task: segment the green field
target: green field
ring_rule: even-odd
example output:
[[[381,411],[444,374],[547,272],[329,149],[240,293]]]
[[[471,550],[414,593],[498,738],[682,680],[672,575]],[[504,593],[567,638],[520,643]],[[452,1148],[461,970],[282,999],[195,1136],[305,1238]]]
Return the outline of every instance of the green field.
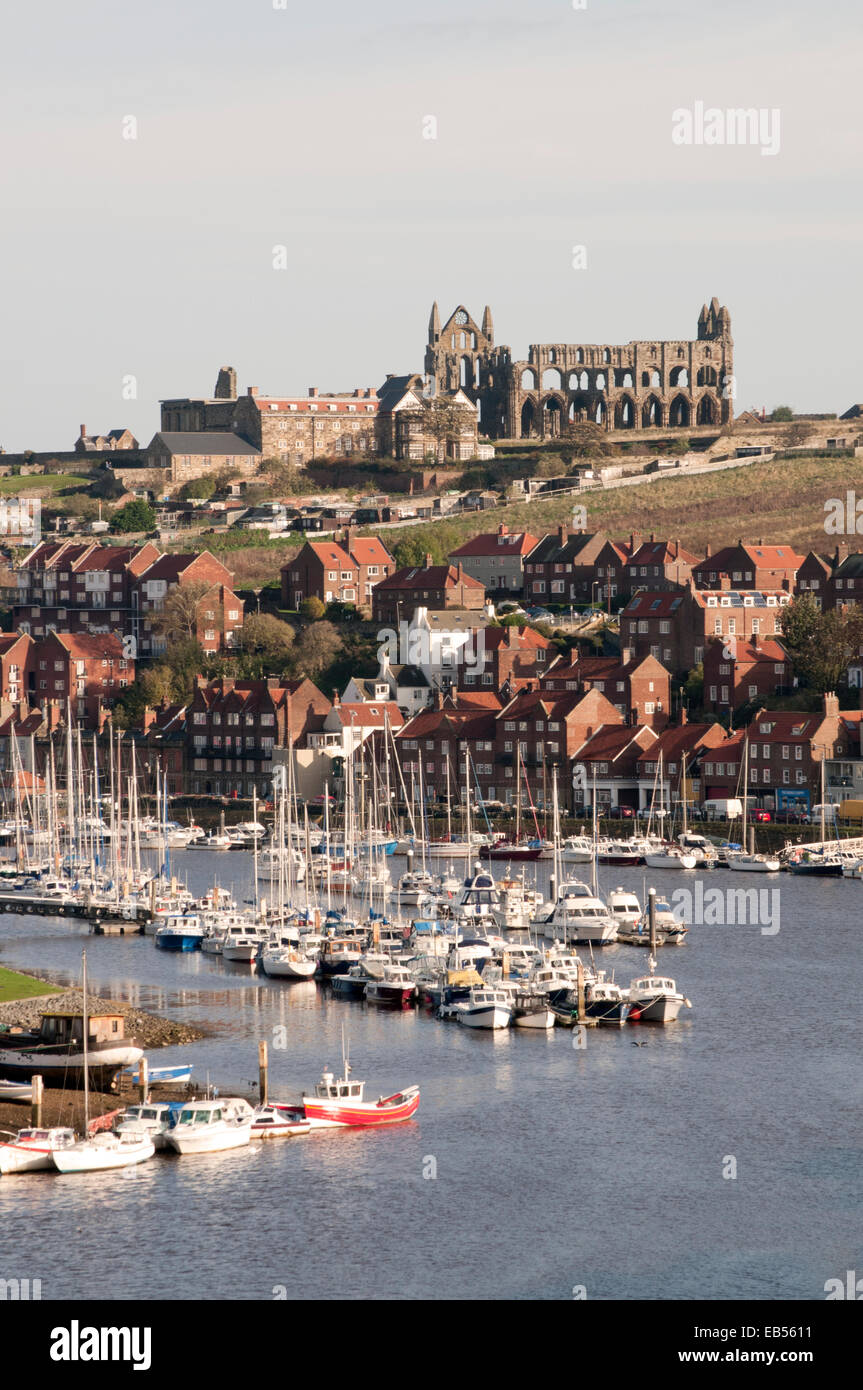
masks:
[[[54,994],[62,991],[31,977],[0,967],[0,1003],[4,1003],[42,995]]]
[[[56,491],[66,488],[87,486],[93,481],[92,477],[86,477],[70,474],[55,475],[38,475],[16,476],[0,478],[0,495],[9,495],[32,496],[44,491]]]

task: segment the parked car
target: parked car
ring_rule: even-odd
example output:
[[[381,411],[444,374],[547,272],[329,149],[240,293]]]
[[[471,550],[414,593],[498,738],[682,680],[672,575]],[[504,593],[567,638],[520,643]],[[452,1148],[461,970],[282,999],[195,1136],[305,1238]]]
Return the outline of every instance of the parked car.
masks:
[[[747,809],[747,821],[757,823],[767,823],[772,821],[772,812],[760,808],[755,807]]]
[[[786,809],[774,812],[773,817],[774,822],[778,823],[793,824],[809,824],[811,820],[809,812],[802,809]]]

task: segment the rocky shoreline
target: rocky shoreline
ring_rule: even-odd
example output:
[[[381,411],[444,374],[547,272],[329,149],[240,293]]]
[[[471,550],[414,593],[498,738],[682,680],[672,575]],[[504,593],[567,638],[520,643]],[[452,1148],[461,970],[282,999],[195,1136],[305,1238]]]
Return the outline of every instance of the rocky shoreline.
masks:
[[[177,1023],[145,1012],[124,1002],[92,994],[88,991],[88,1012],[115,1012],[124,1016],[126,1040],[145,1049],[185,1044],[207,1036],[204,1030],[190,1025]],[[83,1008],[83,995],[81,989],[68,989],[56,993],[15,1000],[0,1004],[0,1024],[27,1029],[38,1029],[41,1014],[45,1012],[81,1012]]]

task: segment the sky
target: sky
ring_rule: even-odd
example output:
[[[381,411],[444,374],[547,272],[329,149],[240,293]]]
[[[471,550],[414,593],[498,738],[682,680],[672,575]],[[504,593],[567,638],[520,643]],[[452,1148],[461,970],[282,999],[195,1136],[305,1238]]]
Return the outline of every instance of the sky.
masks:
[[[859,80],[863,7],[857,0],[724,0],[439,0],[422,5],[393,0],[300,5],[299,0],[45,0],[6,9],[0,67],[0,356],[0,444],[9,451],[71,449],[83,422],[93,434],[128,425],[143,444],[158,430],[161,397],[211,394],[220,365],[236,367],[240,386],[282,395],[380,385],[386,374],[421,371],[430,305],[437,298],[443,319],[461,302],[478,318],[491,305],[497,340],[523,359],[530,343],[694,337],[700,305],[715,295],[731,312],[738,410],[788,404],[798,411],[842,411],[863,397],[859,327],[863,89]],[[672,130],[699,102],[705,110],[762,110],[778,152],[763,154],[761,144],[675,143]]]

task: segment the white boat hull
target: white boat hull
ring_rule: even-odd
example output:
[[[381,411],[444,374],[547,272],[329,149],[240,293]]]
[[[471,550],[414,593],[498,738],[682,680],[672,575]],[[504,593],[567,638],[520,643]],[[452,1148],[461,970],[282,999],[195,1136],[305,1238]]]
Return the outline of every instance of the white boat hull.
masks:
[[[54,1167],[63,1173],[102,1171],[128,1167],[151,1158],[155,1152],[155,1146],[149,1135],[134,1142],[125,1142],[115,1135],[105,1134],[63,1149],[54,1150],[52,1155]]]
[[[459,1011],[458,1016],[458,1022],[465,1027],[480,1029],[499,1029],[508,1028],[513,1020],[513,1009],[499,1004],[470,1008],[466,1008]]]

